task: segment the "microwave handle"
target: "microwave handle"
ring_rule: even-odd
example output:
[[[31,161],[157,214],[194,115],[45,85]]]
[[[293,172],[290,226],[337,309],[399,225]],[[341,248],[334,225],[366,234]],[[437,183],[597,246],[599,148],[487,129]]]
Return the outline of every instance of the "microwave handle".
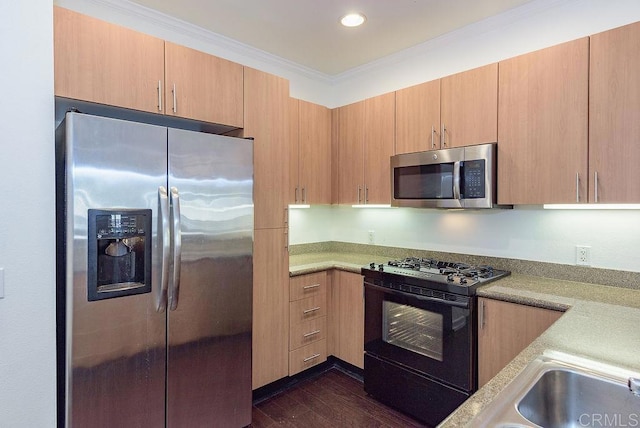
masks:
[[[461,199],[460,191],[461,161],[455,161],[454,163],[453,176],[453,197],[458,200]]]

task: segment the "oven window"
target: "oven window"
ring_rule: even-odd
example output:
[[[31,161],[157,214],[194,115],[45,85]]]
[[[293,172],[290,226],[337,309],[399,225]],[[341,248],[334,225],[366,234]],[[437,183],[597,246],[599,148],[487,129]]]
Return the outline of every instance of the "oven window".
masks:
[[[444,163],[442,164],[425,165],[402,167],[398,167],[394,168],[394,199],[453,199],[453,163]]]
[[[383,304],[383,323],[382,340],[388,343],[417,353],[439,361],[443,361],[443,315],[422,309],[385,300]]]

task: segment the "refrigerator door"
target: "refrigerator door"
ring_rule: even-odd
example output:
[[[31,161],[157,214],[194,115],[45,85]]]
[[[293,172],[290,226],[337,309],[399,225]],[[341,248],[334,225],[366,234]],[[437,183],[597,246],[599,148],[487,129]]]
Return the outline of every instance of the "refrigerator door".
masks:
[[[58,159],[64,171],[64,179],[58,183],[64,189],[64,225],[58,224],[63,229],[66,242],[57,242],[58,251],[65,256],[59,258],[59,271],[63,273],[64,281],[59,281],[59,292],[65,295],[66,315],[65,332],[64,355],[66,411],[66,425],[76,427],[158,427],[165,424],[166,312],[158,311],[161,248],[158,239],[158,189],[166,184],[166,128],[68,112],[58,144]],[[88,237],[88,209],[134,209],[151,213],[152,291],[133,295],[119,295],[102,300],[88,301],[88,248],[95,237]],[[128,251],[124,243],[118,240],[116,248],[105,252],[120,255]],[[104,257],[105,251],[98,251],[98,257]]]
[[[173,220],[174,248],[174,272],[181,273],[169,285],[167,393],[167,426],[171,428],[188,427],[241,427],[251,424],[251,359],[253,212],[253,141],[173,129],[169,129],[169,184],[172,200],[172,211],[180,217]]]

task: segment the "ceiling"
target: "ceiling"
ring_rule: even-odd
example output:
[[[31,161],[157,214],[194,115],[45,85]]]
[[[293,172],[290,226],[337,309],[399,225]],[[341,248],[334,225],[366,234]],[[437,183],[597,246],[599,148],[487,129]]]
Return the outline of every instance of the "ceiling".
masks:
[[[389,55],[430,40],[465,26],[522,5],[533,0],[214,0],[133,0],[133,2],[195,25],[323,74],[334,76]],[[357,28],[342,27],[339,22],[341,16],[352,11],[362,12],[367,18],[366,24]]]

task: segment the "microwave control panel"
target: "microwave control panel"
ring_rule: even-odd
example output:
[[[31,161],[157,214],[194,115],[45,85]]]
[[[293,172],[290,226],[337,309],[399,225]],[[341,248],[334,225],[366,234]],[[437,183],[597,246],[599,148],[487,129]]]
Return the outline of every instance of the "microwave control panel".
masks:
[[[461,169],[463,170],[462,178],[463,182],[461,184],[461,197],[464,199],[468,199],[485,198],[486,180],[486,168],[484,159],[464,161]]]

